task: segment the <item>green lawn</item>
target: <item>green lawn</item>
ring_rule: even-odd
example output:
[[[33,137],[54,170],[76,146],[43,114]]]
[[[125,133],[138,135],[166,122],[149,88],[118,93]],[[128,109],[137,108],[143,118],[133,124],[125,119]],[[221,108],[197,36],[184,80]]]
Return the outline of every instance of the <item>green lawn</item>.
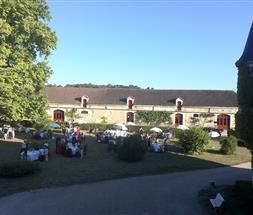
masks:
[[[53,141],[50,145],[53,154],[49,162],[41,162],[42,172],[34,175],[21,178],[12,179],[0,178],[0,196],[8,195],[12,193],[40,188],[62,186],[80,183],[88,183],[98,181],[135,176],[156,174],[197,169],[210,168],[236,164],[249,161],[251,156],[247,149],[240,147],[235,155],[224,156],[217,151],[219,147],[217,143],[212,144],[203,155],[187,156],[180,153],[176,153],[173,147],[171,152],[161,153],[148,153],[143,161],[132,163],[128,163],[118,160],[115,153],[107,151],[107,145],[103,144],[97,144],[94,137],[87,136],[86,140],[88,144],[87,156],[82,161],[78,158],[68,158],[54,153],[55,149],[55,145]],[[17,139],[14,141],[7,141],[0,140],[0,162],[6,161],[17,160],[20,147],[21,140]]]

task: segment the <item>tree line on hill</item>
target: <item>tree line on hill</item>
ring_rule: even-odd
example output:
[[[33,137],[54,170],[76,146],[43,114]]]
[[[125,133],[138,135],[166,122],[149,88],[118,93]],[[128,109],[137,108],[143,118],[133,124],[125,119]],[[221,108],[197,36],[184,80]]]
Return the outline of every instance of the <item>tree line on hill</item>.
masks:
[[[75,87],[92,88],[121,88],[138,89],[142,89],[138,86],[136,85],[117,85],[119,84],[115,85],[111,84],[104,85],[100,85],[89,83],[85,83],[81,84],[66,84],[65,86],[53,84],[48,84],[47,87]]]

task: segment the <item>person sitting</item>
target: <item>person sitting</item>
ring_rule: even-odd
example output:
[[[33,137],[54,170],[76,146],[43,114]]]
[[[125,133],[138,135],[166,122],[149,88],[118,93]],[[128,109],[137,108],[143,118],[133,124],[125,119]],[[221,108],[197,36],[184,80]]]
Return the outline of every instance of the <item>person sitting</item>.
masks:
[[[116,145],[116,139],[113,137],[112,136],[109,140],[108,145],[108,150],[109,152],[113,150],[114,151],[115,151]]]
[[[44,161],[45,159],[45,152],[44,148],[40,148],[39,151],[39,159],[40,161]]]

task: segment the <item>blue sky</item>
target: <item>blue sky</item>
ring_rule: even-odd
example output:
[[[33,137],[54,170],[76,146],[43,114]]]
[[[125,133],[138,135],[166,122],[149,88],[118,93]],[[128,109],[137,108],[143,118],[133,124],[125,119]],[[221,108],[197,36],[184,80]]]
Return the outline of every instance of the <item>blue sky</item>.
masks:
[[[57,47],[50,58],[49,63],[54,72],[49,80],[49,84],[55,84],[80,83],[137,85],[144,88],[151,87],[158,89],[213,89],[236,90],[237,74],[237,69],[234,64],[243,51],[251,24],[253,20],[253,1],[166,1],[113,1],[102,0],[98,1],[72,0],[48,0],[52,17],[50,25],[57,35],[58,39]]]

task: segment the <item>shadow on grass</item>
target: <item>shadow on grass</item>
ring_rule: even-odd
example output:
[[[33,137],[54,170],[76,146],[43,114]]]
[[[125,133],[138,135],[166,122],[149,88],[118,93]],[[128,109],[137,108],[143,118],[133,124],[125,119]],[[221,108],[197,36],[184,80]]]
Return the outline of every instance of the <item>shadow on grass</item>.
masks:
[[[179,153],[183,153],[184,151],[183,147],[180,146],[175,144],[170,144],[166,146],[167,150],[167,151]]]
[[[212,149],[208,149],[204,151],[208,152],[206,153],[214,154],[223,155],[223,153],[222,153],[218,150]]]
[[[212,168],[226,166],[222,162],[202,159],[197,157],[180,154],[174,152],[158,153],[147,153],[143,161],[129,163],[118,160],[115,153],[109,152],[106,144],[97,144],[94,136],[87,136],[86,141],[88,145],[87,150],[87,155],[82,161],[78,158],[69,158],[55,154],[55,140],[48,142],[52,152],[52,156],[49,162],[41,162],[42,172],[34,175],[16,179],[12,179],[0,178],[0,196],[8,195],[13,193],[40,188],[65,186],[69,185],[85,183],[89,183],[106,180],[138,176],[142,176],[160,174],[191,170]],[[18,160],[18,154],[21,146],[18,142],[0,141],[0,162],[5,161]],[[245,162],[245,160],[240,160],[240,162]],[[36,142],[36,140],[31,140],[32,142]]]

